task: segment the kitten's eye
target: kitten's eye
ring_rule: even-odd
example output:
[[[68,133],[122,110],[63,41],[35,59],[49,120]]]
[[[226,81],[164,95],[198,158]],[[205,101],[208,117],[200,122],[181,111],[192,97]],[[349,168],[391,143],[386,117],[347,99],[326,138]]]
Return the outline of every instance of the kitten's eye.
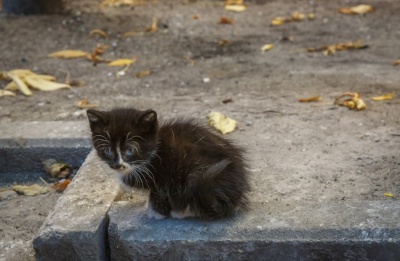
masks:
[[[132,157],[134,154],[134,149],[132,148],[128,148],[127,150],[126,148],[125,155],[128,157]]]
[[[113,154],[110,148],[106,148],[104,151],[104,155],[108,158],[113,158]]]

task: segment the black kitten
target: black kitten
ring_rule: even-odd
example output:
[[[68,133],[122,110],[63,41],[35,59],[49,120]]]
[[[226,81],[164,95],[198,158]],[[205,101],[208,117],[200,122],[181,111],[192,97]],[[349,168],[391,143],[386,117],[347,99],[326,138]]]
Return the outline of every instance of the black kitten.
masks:
[[[249,180],[241,150],[225,139],[211,132],[194,121],[189,119],[180,119],[168,122],[159,126],[156,112],[152,110],[141,111],[134,109],[116,109],[109,111],[98,111],[90,109],[87,113],[92,133],[93,144],[97,151],[99,157],[120,173],[123,183],[132,187],[150,189],[148,212],[149,217],[162,218],[168,216],[176,218],[194,217],[209,218],[225,217],[234,213],[237,208],[247,208],[247,194],[250,189]]]

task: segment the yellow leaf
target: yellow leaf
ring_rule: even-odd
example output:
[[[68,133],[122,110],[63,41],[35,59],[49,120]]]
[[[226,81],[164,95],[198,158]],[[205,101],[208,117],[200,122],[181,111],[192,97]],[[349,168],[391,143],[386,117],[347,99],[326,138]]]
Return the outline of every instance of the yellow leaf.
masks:
[[[48,55],[48,57],[57,58],[62,58],[69,59],[85,57],[90,54],[86,52],[78,50],[61,50],[63,51],[54,52]]]
[[[389,100],[393,99],[396,95],[395,93],[389,93],[387,94],[386,94],[382,96],[377,96],[370,98],[373,100],[378,101]]]
[[[144,70],[146,71],[142,71],[136,74],[137,77],[140,78],[146,77],[150,75],[151,75],[151,71],[149,70]]]
[[[29,75],[36,74],[34,73],[30,70],[24,69],[14,69],[16,70],[12,70],[7,73],[12,73],[13,75],[17,75],[16,76],[21,78]]]
[[[0,97],[7,96],[15,96],[15,93],[11,91],[7,90],[4,90],[0,89]]]
[[[348,7],[347,7],[339,9],[339,12],[343,14],[365,14],[374,11],[374,7],[369,5],[356,5],[358,6]]]
[[[13,81],[12,81],[6,85],[4,89],[5,90],[11,91],[15,91],[19,89],[15,82]]]
[[[356,110],[362,110],[366,109],[366,105],[364,101],[360,98],[360,94],[359,93],[355,93],[347,92],[335,98],[335,104],[339,105],[340,106],[345,106],[351,109]],[[344,100],[342,99],[345,98],[348,97],[348,99]]]
[[[272,25],[276,26],[281,25],[286,22],[286,18],[284,17],[277,17],[273,19],[271,23]]]
[[[107,33],[100,29],[95,29],[91,31],[90,30],[89,37],[91,37],[97,34],[98,35],[101,37],[108,39],[109,37]]]
[[[393,197],[395,196],[391,193],[384,193],[384,196],[389,197]]]
[[[39,77],[33,76],[27,76],[25,79],[26,83],[30,86],[41,91],[52,91],[61,89],[66,88],[71,88],[71,86],[67,84],[63,83],[59,83],[50,81],[48,81]]]
[[[314,97],[305,98],[301,98],[300,97],[299,102],[313,102],[320,101],[322,98],[319,96],[312,96]]]
[[[19,185],[14,186],[13,189],[14,190],[19,193],[25,195],[29,196],[33,196],[41,194],[45,194],[49,191],[48,190],[46,187],[42,187],[37,184],[34,184],[29,186]]]
[[[226,10],[236,12],[242,12],[246,10],[246,6],[242,5],[226,5],[225,8]]]
[[[297,11],[295,11],[294,13],[293,11],[291,18],[295,21],[301,21],[305,19],[306,17],[306,15]]]
[[[244,4],[244,0],[225,0],[225,3],[223,4],[228,5],[242,5]]]
[[[132,64],[132,63],[136,62],[137,59],[135,58],[131,59],[118,59],[113,61],[109,63],[108,62],[108,66],[127,66]]]
[[[28,96],[32,96],[32,92],[30,91],[28,87],[22,79],[13,73],[11,72],[9,72],[8,75],[12,80],[18,87],[18,88],[24,95]]]
[[[271,50],[274,46],[273,44],[267,44],[263,46],[262,45],[261,51],[264,52]]]
[[[220,131],[222,134],[226,134],[231,132],[235,130],[237,127],[237,122],[234,120],[218,112],[211,112],[207,115],[208,117],[208,121],[209,125]]]

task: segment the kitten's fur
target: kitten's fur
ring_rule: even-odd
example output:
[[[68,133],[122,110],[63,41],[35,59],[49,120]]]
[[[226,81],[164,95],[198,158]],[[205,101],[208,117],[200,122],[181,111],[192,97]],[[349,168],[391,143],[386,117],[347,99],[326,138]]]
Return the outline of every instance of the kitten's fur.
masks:
[[[204,218],[212,218],[225,217],[234,213],[237,208],[247,208],[247,194],[250,189],[249,180],[241,150],[230,142],[190,119],[179,119],[171,121],[159,126],[156,112],[152,110],[140,111],[141,110],[120,108],[109,111],[98,111],[90,109],[87,113],[92,133],[93,143],[100,158],[106,162],[120,173],[123,183],[132,187],[150,189],[149,204],[149,215],[158,218],[169,216],[177,218],[183,218],[193,216]]]

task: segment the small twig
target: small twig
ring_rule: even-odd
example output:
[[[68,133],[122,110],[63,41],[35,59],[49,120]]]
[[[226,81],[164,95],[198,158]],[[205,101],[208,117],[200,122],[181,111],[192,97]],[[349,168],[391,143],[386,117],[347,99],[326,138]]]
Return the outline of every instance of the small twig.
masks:
[[[55,191],[55,189],[49,184],[41,177],[39,177],[42,182],[48,187]]]

